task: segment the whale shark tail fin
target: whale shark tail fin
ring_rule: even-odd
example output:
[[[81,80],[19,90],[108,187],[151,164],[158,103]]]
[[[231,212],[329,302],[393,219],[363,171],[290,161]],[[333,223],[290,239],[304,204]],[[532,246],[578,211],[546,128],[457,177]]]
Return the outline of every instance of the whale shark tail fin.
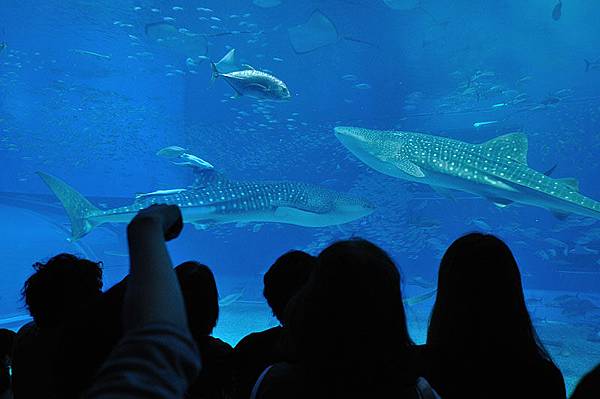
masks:
[[[73,188],[58,178],[42,172],[37,172],[38,176],[44,181],[60,201],[69,217],[71,224],[71,236],[68,241],[76,241],[87,234],[100,223],[89,220],[91,216],[101,211],[91,203],[82,195]]]

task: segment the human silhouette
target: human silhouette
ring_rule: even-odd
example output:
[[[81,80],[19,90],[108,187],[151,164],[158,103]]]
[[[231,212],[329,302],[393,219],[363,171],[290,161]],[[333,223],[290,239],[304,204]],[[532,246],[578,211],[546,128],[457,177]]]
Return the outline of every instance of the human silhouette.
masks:
[[[16,335],[14,331],[6,329],[0,329],[0,399],[7,399],[12,398],[11,366],[12,360],[12,355],[15,338]]]
[[[208,267],[197,262],[189,261],[178,265],[175,269],[184,299],[190,331],[198,347],[202,361],[202,370],[187,392],[185,398],[190,399],[230,399],[233,382],[232,365],[231,355],[233,350],[230,345],[219,339],[211,336],[213,330],[217,323],[219,312],[219,296],[215,279],[213,273]]]
[[[284,324],[284,311],[289,301],[306,282],[316,266],[317,258],[305,252],[296,250],[286,253],[278,258],[264,275],[263,282],[264,287],[263,294],[273,313],[280,324],[264,331],[253,333],[243,338],[236,346],[234,350],[235,398],[244,399],[249,398],[253,387],[261,373],[270,365],[284,360],[279,349],[279,342]]]
[[[61,350],[58,367],[65,371],[58,379],[61,397],[67,399],[76,399],[92,384],[97,373],[124,334],[122,319],[123,304],[129,278],[127,276],[119,283],[107,290],[93,306],[81,313],[68,324],[69,328],[63,333]],[[232,385],[231,355],[232,349],[230,345],[210,335],[217,322],[219,311],[217,286],[213,275],[208,267],[190,260],[174,268],[184,300],[189,329],[202,356],[202,370],[185,397],[189,399],[212,398],[221,398],[230,393]]]
[[[539,339],[533,326],[525,302],[519,269],[516,260],[506,244],[495,236],[477,233],[472,233],[457,239],[444,254],[439,268],[437,297],[431,314],[427,337],[427,344],[423,349],[421,358],[425,366],[424,375],[443,399],[466,398],[566,398],[563,377]]]
[[[35,272],[26,280],[22,292],[27,309],[33,318],[32,322],[25,325],[17,332],[12,366],[13,376],[13,389],[15,399],[39,398],[52,398],[56,395],[55,374],[60,371],[53,367],[63,323],[100,297],[102,285],[102,271],[101,264],[66,253],[62,253],[51,258],[46,263],[38,262],[33,265]]]
[[[154,205],[148,208],[140,210],[127,227],[130,261],[130,273],[125,294],[122,313],[124,334],[102,366],[91,387],[83,396],[87,399],[135,399],[150,398],[181,399],[201,368],[200,356],[189,329],[183,297],[165,242],[177,237],[183,228],[183,221],[180,209],[173,205]]]
[[[365,240],[355,239],[334,243],[319,254],[317,266],[306,284],[291,301],[286,310],[283,342],[286,352],[287,362],[277,364],[264,371],[253,390],[253,397],[262,399],[279,398],[400,398],[435,397],[423,379],[418,378],[412,364],[413,345],[407,329],[405,312],[402,301],[400,275],[393,261],[382,249]]]
[[[600,398],[600,365],[598,365],[584,376],[580,380],[572,394],[571,393],[570,399],[596,399]]]
[[[55,377],[56,389],[61,399],[77,399],[90,387],[101,367],[119,341],[123,336],[123,323],[122,316],[123,304],[127,286],[128,276],[107,290],[94,302],[80,311],[65,323],[59,339],[59,349],[53,367],[62,371]]]

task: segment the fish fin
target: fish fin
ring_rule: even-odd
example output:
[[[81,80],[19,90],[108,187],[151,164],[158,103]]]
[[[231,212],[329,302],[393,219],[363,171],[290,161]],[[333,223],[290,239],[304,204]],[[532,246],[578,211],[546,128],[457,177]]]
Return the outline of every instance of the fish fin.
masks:
[[[86,235],[95,227],[102,223],[88,219],[92,214],[102,212],[92,204],[82,195],[63,181],[53,176],[41,172],[37,172],[38,176],[44,181],[60,201],[69,217],[71,224],[71,236],[69,241],[75,241]]]
[[[584,60],[584,61],[586,64],[585,72],[588,72],[590,68],[591,62],[589,60],[585,59]]]
[[[230,86],[234,91],[234,92],[230,98],[232,99],[236,99],[243,96],[243,93],[233,84],[229,81],[229,77],[228,76],[226,80]]]
[[[544,175],[548,176],[549,177],[550,177],[556,168],[557,166],[557,164],[555,164],[555,165],[551,167],[551,168],[544,172]]]
[[[562,221],[566,220],[569,216],[569,214],[562,211],[550,210],[550,211],[554,217]]]
[[[212,73],[211,78],[211,82],[214,82],[220,75],[220,73],[217,68],[215,63],[211,62],[211,67]]]
[[[395,166],[405,173],[411,176],[421,178],[425,177],[425,175],[421,168],[419,166],[408,160],[401,160],[397,162],[396,161]]]
[[[263,91],[269,91],[269,88],[266,86],[256,83],[252,83],[245,86],[246,87],[256,87]]]
[[[187,153],[183,153],[177,157],[183,161],[179,162],[171,161],[172,164],[180,166],[187,166],[199,169],[214,169],[214,166],[208,162],[192,154]]]
[[[579,182],[577,179],[573,178],[562,178],[560,179],[555,179],[558,181],[568,186],[576,191],[579,191]]]
[[[517,132],[515,133],[511,133],[497,137],[481,144],[480,145],[488,150],[488,151],[498,153],[523,164],[527,164],[528,141],[527,136],[523,133]]]
[[[230,72],[239,70],[240,68],[237,62],[235,54],[235,49],[231,49],[222,59],[215,64],[215,68],[217,69],[220,74],[228,73]]]
[[[248,64],[242,64],[242,68],[243,67],[247,69],[256,71],[256,69],[250,65]]]

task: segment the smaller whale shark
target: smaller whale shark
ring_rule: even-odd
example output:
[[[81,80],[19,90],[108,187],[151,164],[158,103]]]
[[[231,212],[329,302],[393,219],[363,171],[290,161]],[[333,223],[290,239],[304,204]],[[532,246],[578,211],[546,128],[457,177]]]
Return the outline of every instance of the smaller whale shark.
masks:
[[[309,227],[321,227],[346,223],[371,214],[375,208],[367,200],[327,189],[307,183],[283,181],[237,181],[231,180],[215,170],[210,163],[190,154],[182,153],[178,158],[188,160],[184,165],[193,167],[196,175],[194,183],[187,188],[160,190],[145,194],[138,194],[132,204],[107,210],[100,210],[68,184],[54,176],[41,172],[37,173],[61,202],[71,221],[71,241],[76,241],[87,234],[98,225],[105,223],[128,223],[138,211],[153,204],[177,204],[181,209],[185,223],[191,223],[201,228],[215,224],[257,222],[277,222]]]
[[[472,144],[443,137],[419,133],[402,131],[380,131],[354,127],[336,127],[334,130],[337,137],[352,153],[369,166],[382,173],[407,180],[429,185],[437,191],[448,189],[465,191],[487,198],[501,208],[514,203],[526,204],[548,209],[561,219],[570,214],[575,214],[600,219],[600,202],[580,194],[577,180],[570,178],[556,179],[549,177],[550,171],[545,174],[529,167],[527,163],[528,141],[524,133],[513,133],[500,136],[480,144]]]

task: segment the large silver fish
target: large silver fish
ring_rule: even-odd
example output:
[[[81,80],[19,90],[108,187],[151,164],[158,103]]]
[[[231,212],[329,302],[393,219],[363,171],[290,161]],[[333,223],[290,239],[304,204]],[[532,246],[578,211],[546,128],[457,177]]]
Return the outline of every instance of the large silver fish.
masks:
[[[211,63],[213,81],[219,77],[223,77],[226,81],[235,91],[234,97],[246,96],[261,100],[280,101],[286,101],[291,99],[291,95],[289,90],[284,82],[271,74],[257,70],[246,64],[242,65],[238,65],[235,59],[235,49],[231,49],[218,63]]]

